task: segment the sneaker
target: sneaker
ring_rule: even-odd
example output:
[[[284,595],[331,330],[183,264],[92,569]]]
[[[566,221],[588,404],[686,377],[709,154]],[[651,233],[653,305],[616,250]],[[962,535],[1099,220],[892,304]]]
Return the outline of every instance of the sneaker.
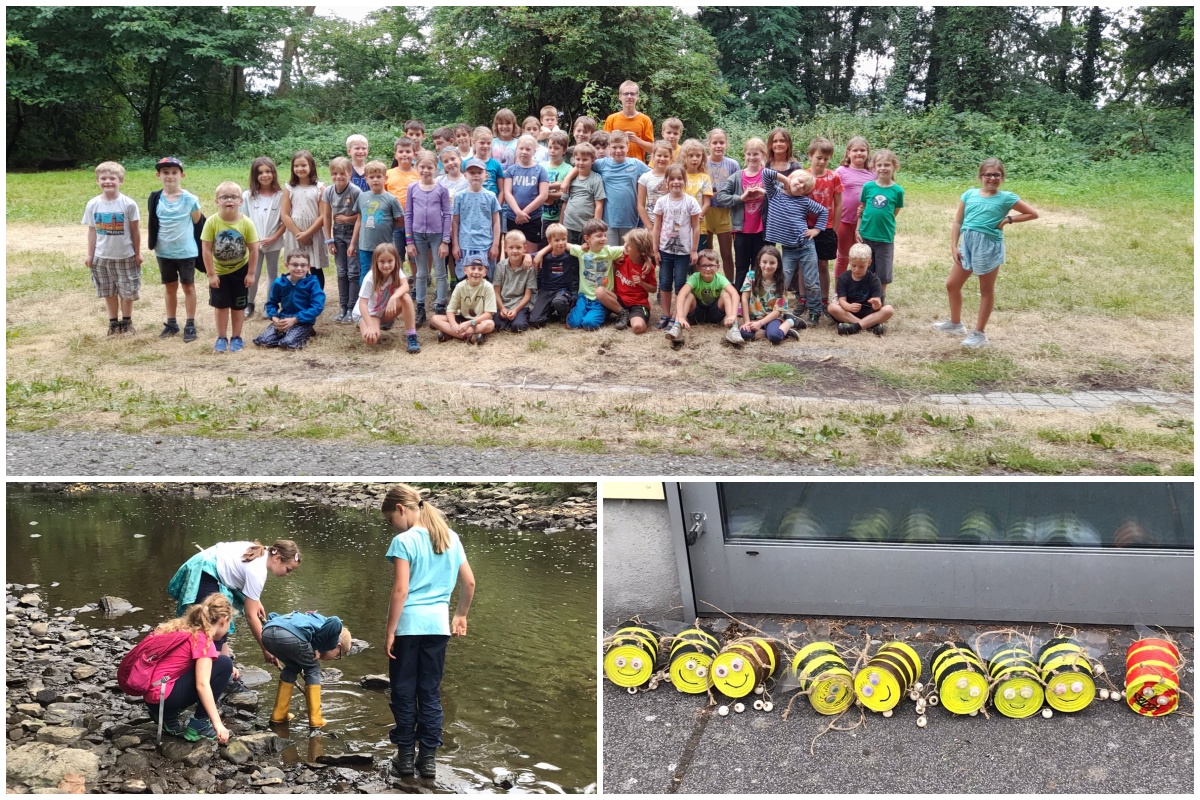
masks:
[[[435,303],[434,310],[434,315],[446,315],[446,304],[441,304]]]
[[[617,330],[624,330],[628,328],[630,324],[630,315],[628,310],[621,310],[613,327]]]
[[[437,333],[437,339],[438,343],[442,343],[446,342],[449,338],[445,332],[439,330]]]
[[[988,345],[988,338],[984,332],[980,331],[974,331],[965,339],[960,343],[963,347],[975,349],[981,348]]]
[[[418,341],[418,337],[414,334],[410,334],[406,336],[407,344],[407,349],[408,353],[413,354],[419,353],[421,349]]]
[[[673,321],[672,317],[666,316],[661,316],[659,321],[656,326],[658,330],[665,331],[672,325]]]
[[[158,338],[163,339],[180,334],[180,329],[177,323],[167,322],[160,333]]]
[[[807,322],[801,317],[790,312],[785,312],[782,316],[782,320],[791,322],[794,330],[806,329],[808,326]]]
[[[886,331],[886,327],[881,323],[873,326],[869,328],[870,332],[877,336],[883,336]]]
[[[857,323],[840,322],[837,327],[837,333],[840,335],[851,335],[859,333],[862,328],[856,327]]]
[[[183,737],[189,741],[213,740],[217,737],[216,731],[210,720],[206,718],[194,717],[189,722],[183,732]]]
[[[214,352],[225,353],[228,349],[228,341],[225,337],[221,337],[216,340],[214,347]]]
[[[955,323],[949,320],[943,321],[931,324],[932,329],[938,332],[957,335],[965,335],[967,331],[963,322]]]
[[[242,350],[244,346],[244,342],[242,338],[237,336],[235,336],[230,339],[229,346],[229,350],[233,352],[237,352]]]
[[[255,308],[254,304],[248,304],[244,310],[244,319],[250,319],[253,317]]]
[[[485,334],[481,333],[476,333],[471,336],[468,341],[473,344],[480,346],[485,342]]]
[[[682,342],[683,337],[682,330],[682,326],[677,322],[673,321],[666,332],[666,338],[674,342]]]
[[[808,312],[808,327],[815,328],[818,326],[821,318],[821,311],[815,309]]]
[[[121,335],[131,335],[136,331],[130,320],[126,320],[122,319],[119,324]]]
[[[785,335],[785,339],[789,338],[794,339],[798,341],[800,338],[796,329],[797,328],[790,328]]]
[[[183,332],[183,340],[186,344],[194,341],[198,338],[196,328],[194,324],[185,324]]]
[[[118,335],[121,331],[121,325],[119,320],[110,320],[108,330],[108,336]]]
[[[725,339],[729,344],[741,347],[745,342],[738,327],[735,325],[729,328],[726,334]]]
[[[185,737],[186,733],[186,724],[179,718],[178,713],[174,714],[164,714],[162,730],[166,734],[177,737]],[[156,714],[152,711],[152,719],[157,720]]]
[[[419,329],[427,323],[427,318],[425,306],[422,304],[416,309],[415,322],[415,327]]]

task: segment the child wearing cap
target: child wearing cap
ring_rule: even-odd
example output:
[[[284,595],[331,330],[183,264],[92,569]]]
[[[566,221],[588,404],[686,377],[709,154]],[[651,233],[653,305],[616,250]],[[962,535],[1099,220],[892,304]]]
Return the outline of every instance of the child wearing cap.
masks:
[[[471,158],[462,166],[468,182],[468,189],[455,194],[452,206],[451,235],[452,251],[456,264],[456,275],[461,280],[465,275],[464,268],[468,261],[478,258],[483,264],[488,277],[499,254],[500,238],[500,205],[495,194],[483,187],[487,166],[479,158]]]
[[[492,284],[486,279],[487,267],[482,257],[475,255],[465,259],[463,267],[465,278],[456,285],[444,314],[435,314],[429,322],[438,332],[438,342],[444,342],[449,338],[460,339],[479,346],[483,343],[486,335],[496,327],[493,318],[497,308],[495,290]]]
[[[162,189],[151,192],[148,202],[149,231],[148,248],[155,252],[164,289],[167,320],[158,338],[166,338],[179,334],[180,330],[176,317],[179,288],[182,284],[186,316],[183,340],[189,343],[198,338],[195,324],[196,298],[194,280],[195,266],[200,254],[199,236],[205,221],[198,198],[181,187],[184,171],[183,162],[174,156],[161,158],[156,165],[156,175],[162,185]]]

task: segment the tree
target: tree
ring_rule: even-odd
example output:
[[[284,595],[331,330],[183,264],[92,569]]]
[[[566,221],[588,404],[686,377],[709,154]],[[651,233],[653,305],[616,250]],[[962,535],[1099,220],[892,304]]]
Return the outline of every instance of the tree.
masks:
[[[1084,49],[1077,92],[1077,96],[1082,100],[1089,103],[1095,102],[1097,94],[1098,62],[1102,45],[1103,31],[1106,21],[1105,15],[1100,7],[1094,5],[1089,12],[1087,22]]]
[[[1136,97],[1142,97],[1156,104],[1181,107],[1192,113],[1194,101],[1194,8],[1182,6],[1150,7],[1138,9],[1137,26],[1123,32],[1121,38],[1126,47],[1123,58],[1123,74],[1125,86],[1118,99],[1122,100],[1131,93]]]
[[[893,38],[894,44],[894,56],[893,67],[888,79],[884,93],[885,101],[895,107],[902,108],[906,99],[914,58],[915,41],[917,36],[918,10],[915,6],[903,6],[897,9],[898,20]]]
[[[472,119],[490,119],[497,108],[510,107],[520,117],[536,113],[544,105],[554,105],[568,120],[589,108],[601,114],[618,108],[617,86],[628,78],[640,83],[643,108],[653,119],[667,114],[680,117],[691,131],[709,126],[728,93],[717,66],[717,49],[712,39],[690,17],[670,8],[650,6],[578,7],[438,7],[432,11],[432,55],[462,99],[465,114]]]

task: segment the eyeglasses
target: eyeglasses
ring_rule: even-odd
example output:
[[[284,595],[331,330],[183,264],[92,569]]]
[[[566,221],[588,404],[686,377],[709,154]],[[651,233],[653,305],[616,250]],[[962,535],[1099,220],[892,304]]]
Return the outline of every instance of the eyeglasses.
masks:
[[[626,97],[634,97],[638,96],[638,92],[621,92],[619,96]]]
[[[217,199],[222,201],[235,200],[240,200],[242,199],[240,195],[220,195]]]
[[[988,173],[983,173],[980,177],[987,178],[1001,178],[1004,176],[999,173],[990,172]]]

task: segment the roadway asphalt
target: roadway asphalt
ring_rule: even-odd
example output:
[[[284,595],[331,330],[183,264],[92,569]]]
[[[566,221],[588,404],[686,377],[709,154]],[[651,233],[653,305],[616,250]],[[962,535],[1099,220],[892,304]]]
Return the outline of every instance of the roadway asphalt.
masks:
[[[633,695],[605,680],[603,695],[603,792],[610,793],[1165,793],[1194,794],[1194,733],[1193,702],[1185,696],[1177,712],[1157,719],[1140,716],[1122,702],[1096,700],[1081,712],[1015,720],[988,709],[992,718],[957,716],[939,706],[927,711],[928,727],[918,728],[913,702],[906,698],[890,719],[867,711],[865,722],[851,731],[830,730],[810,745],[832,718],[817,715],[804,698],[798,698],[786,721],[781,714],[794,688],[773,691],[774,711],[718,714],[705,695],[683,695],[664,680],[656,690]],[[924,624],[899,620],[884,622],[841,620],[855,636],[833,640],[863,644],[865,630],[877,641],[898,638],[913,644],[928,671],[928,656],[945,635],[1003,627],[999,625]],[[1090,648],[1106,651],[1100,658],[1115,684],[1123,685],[1125,648],[1139,636],[1131,628],[1079,628]],[[1185,663],[1181,685],[1190,694],[1194,694],[1194,631],[1171,631],[1182,647]],[[838,720],[839,727],[849,727],[860,719],[857,707]],[[787,618],[770,618],[765,625],[754,619],[751,623],[765,630]],[[1034,628],[1035,634],[1048,639],[1049,629]],[[804,630],[804,622],[795,620],[789,630]],[[801,644],[816,638],[807,634]]]

